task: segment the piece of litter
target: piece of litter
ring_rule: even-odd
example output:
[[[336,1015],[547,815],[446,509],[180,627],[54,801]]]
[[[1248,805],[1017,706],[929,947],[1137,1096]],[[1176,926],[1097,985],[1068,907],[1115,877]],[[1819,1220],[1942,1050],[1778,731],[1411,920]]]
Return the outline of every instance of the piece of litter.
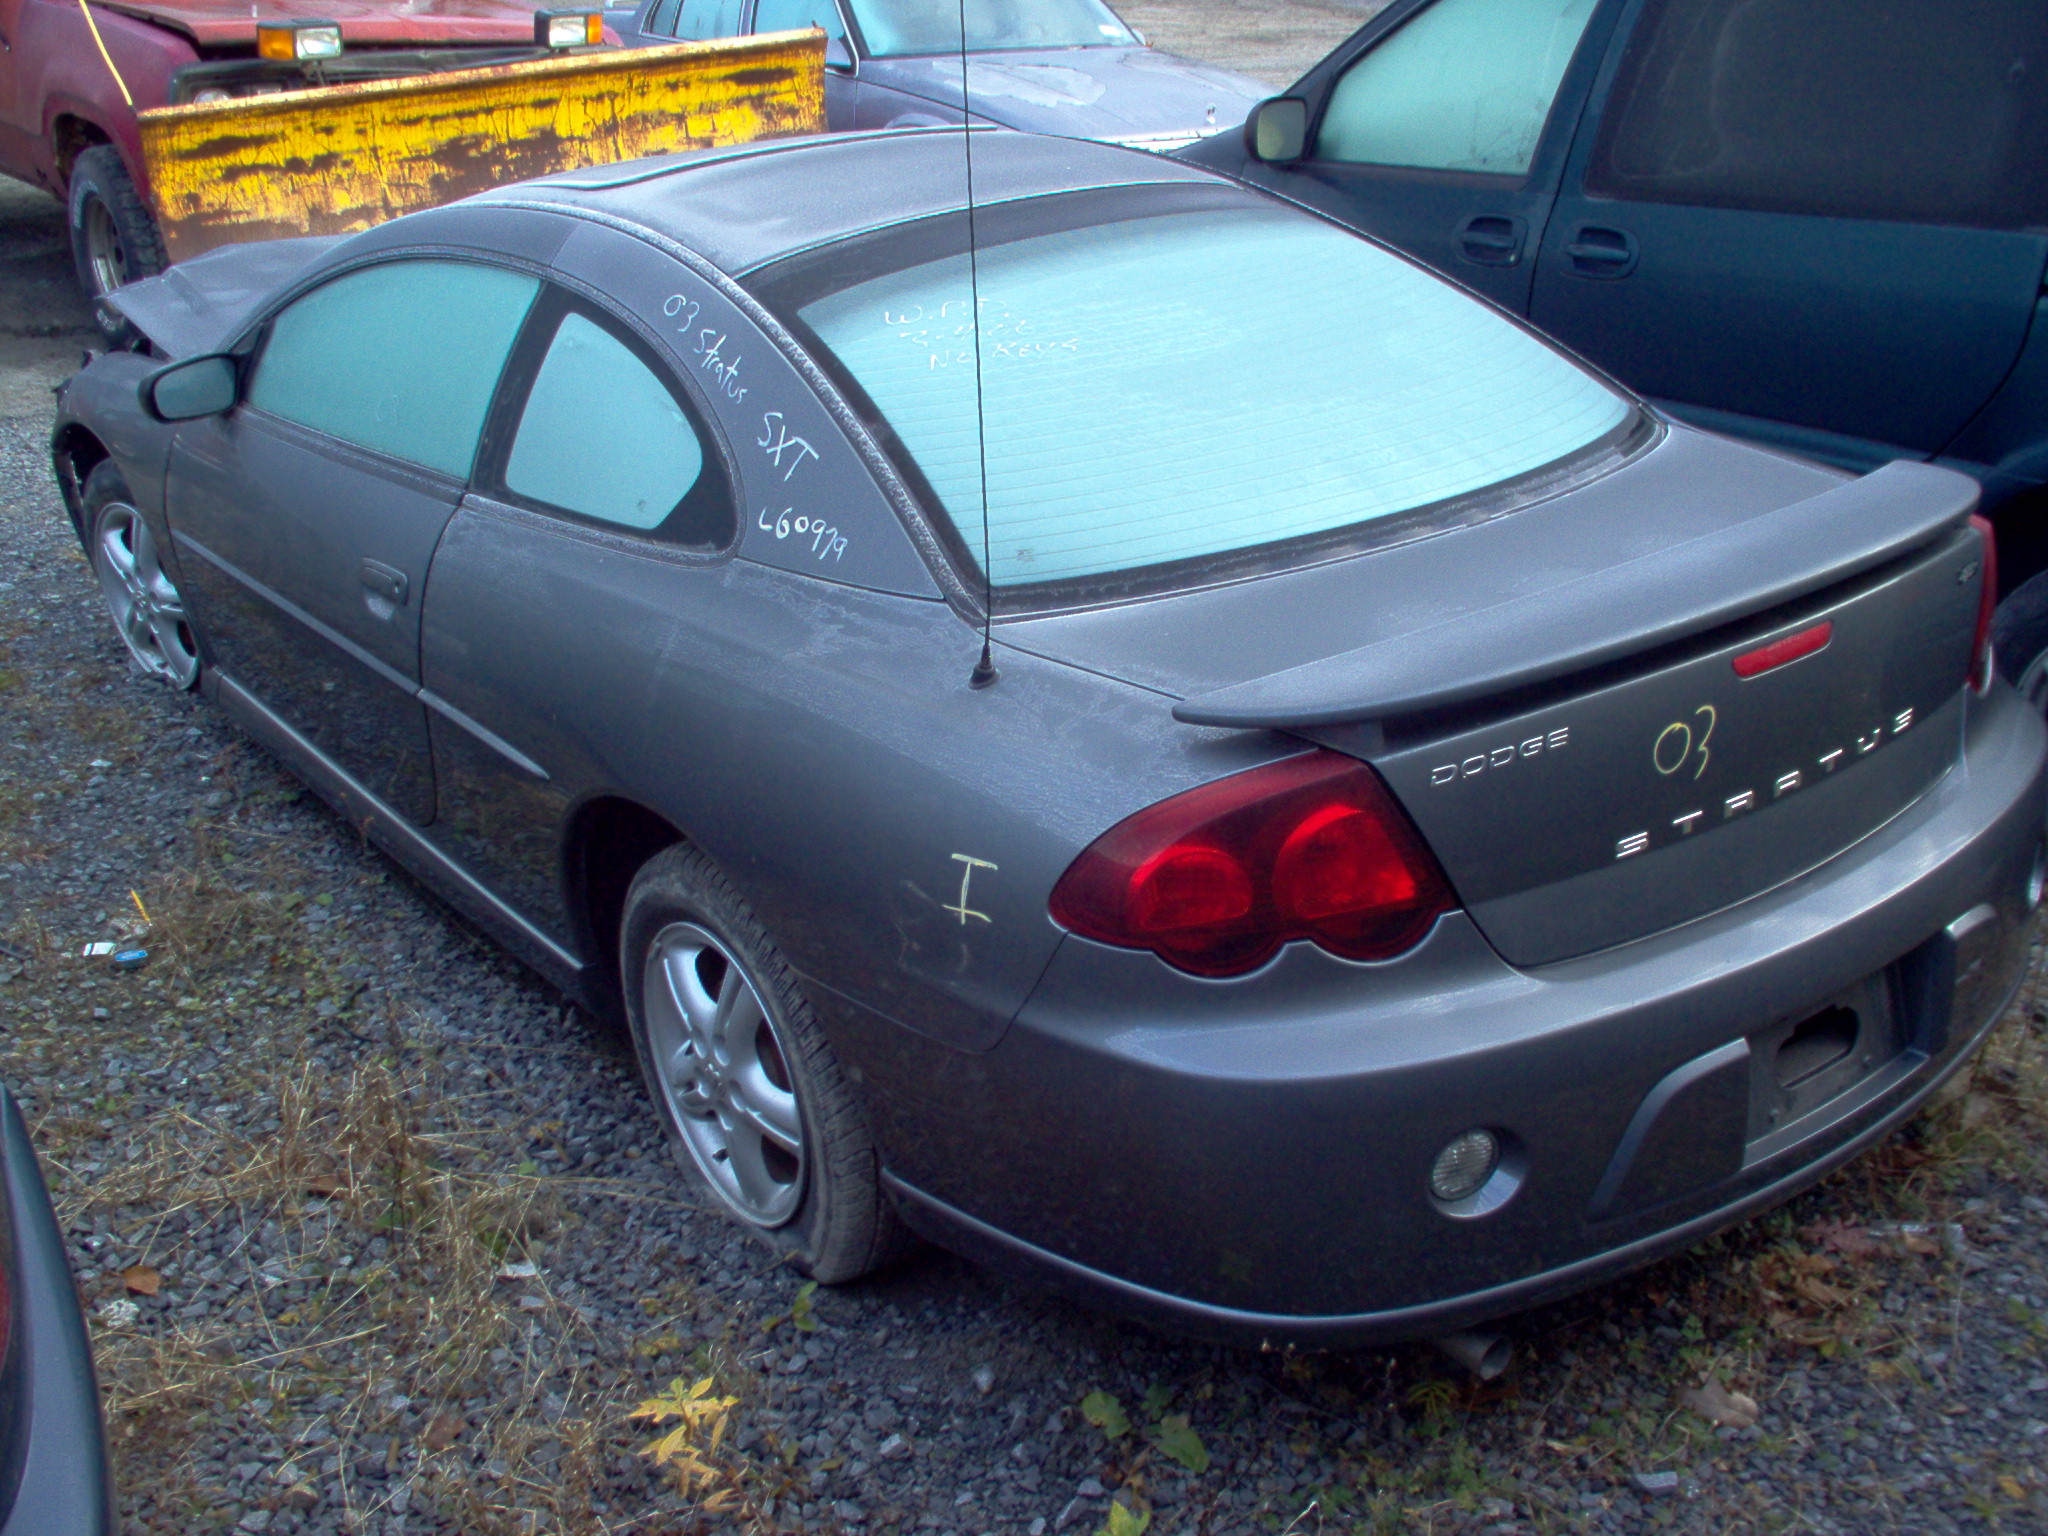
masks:
[[[113,953],[110,962],[114,968],[126,971],[138,970],[148,963],[150,953],[145,949],[138,948]]]
[[[506,1264],[498,1271],[498,1278],[511,1280],[532,1279],[538,1276],[537,1264],[530,1262],[515,1262]]]
[[[80,953],[82,958],[96,958],[111,955],[117,947],[113,941],[98,941],[84,945]]]
[[[141,1309],[135,1302],[124,1297],[104,1301],[98,1309],[99,1320],[110,1329],[123,1329],[133,1327],[139,1319]]]

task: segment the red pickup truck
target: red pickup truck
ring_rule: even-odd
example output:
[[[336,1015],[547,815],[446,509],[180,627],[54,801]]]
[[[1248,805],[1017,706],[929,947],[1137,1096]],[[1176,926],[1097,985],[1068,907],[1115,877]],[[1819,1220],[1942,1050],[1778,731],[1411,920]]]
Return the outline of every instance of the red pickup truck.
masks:
[[[518,0],[0,0],[0,172],[44,187],[68,201],[70,237],[81,284],[93,296],[164,267],[163,247],[152,214],[136,119],[140,109],[516,61],[548,53],[547,15]],[[598,40],[578,32],[573,44]]]

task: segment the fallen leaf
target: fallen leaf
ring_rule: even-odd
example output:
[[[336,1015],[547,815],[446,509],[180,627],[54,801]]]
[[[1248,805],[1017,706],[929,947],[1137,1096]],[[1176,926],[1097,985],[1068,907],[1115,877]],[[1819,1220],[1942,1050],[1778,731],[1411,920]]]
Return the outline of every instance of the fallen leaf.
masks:
[[[1804,1275],[1821,1275],[1833,1273],[1840,1267],[1838,1261],[1823,1253],[1807,1253],[1796,1255],[1792,1260],[1793,1268]]]
[[[445,1410],[435,1416],[425,1432],[424,1440],[428,1451],[438,1452],[446,1449],[461,1437],[466,1428],[465,1421],[456,1413]]]
[[[1709,1377],[1701,1386],[1683,1391],[1679,1395],[1680,1404],[1719,1426],[1740,1429],[1753,1426],[1760,1419],[1760,1408],[1754,1399],[1745,1394],[1728,1389],[1715,1377]]]
[[[333,1198],[348,1195],[351,1191],[351,1184],[344,1176],[323,1174],[314,1176],[307,1181],[306,1188],[308,1194],[323,1198]]]
[[[2003,1475],[1998,1480],[1998,1486],[2008,1497],[2017,1501],[2025,1499],[2025,1490],[2017,1480],[2009,1475]]]
[[[161,1284],[161,1275],[155,1268],[139,1264],[124,1269],[120,1274],[127,1292],[152,1297],[158,1294]]]
[[[1866,1227],[1851,1224],[1838,1218],[1830,1218],[1802,1229],[1801,1234],[1807,1241],[1851,1259],[1860,1259],[1877,1256],[1885,1250],[1884,1242]]]

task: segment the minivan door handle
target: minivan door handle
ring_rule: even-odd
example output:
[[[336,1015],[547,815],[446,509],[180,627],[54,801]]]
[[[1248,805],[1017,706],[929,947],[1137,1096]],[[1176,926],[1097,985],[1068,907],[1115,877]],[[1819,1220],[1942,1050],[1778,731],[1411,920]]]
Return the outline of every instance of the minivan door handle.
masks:
[[[1639,254],[1636,238],[1626,231],[1594,225],[1579,225],[1563,248],[1571,272],[1582,277],[1609,280],[1626,277],[1636,268]]]
[[[1462,258],[1475,264],[1506,267],[1516,265],[1520,260],[1527,229],[1526,222],[1520,217],[1481,214],[1468,217],[1457,229],[1455,242],[1458,253]]]

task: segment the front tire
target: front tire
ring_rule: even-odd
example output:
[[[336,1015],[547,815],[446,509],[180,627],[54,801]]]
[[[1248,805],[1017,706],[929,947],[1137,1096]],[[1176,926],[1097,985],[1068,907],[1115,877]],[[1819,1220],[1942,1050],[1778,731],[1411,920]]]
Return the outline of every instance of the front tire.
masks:
[[[673,846],[647,862],[629,888],[622,924],[620,974],[631,1029],[644,1078],[680,1163],[732,1213],[794,1266],[825,1284],[854,1280],[894,1258],[910,1241],[880,1185],[880,1158],[833,1051],[793,974],[749,907],[708,859],[687,845]]]
[[[114,146],[101,144],[83,150],[74,160],[68,177],[70,238],[78,279],[87,297],[97,302],[118,287],[162,272],[167,264],[162,239],[150,212]],[[96,318],[109,335],[117,334],[123,322],[95,302]]]
[[[90,559],[115,627],[139,671],[184,692],[198,683],[202,666],[197,643],[182,598],[162,563],[157,539],[131,497],[121,473],[111,460],[102,460],[88,476],[82,493]]]

